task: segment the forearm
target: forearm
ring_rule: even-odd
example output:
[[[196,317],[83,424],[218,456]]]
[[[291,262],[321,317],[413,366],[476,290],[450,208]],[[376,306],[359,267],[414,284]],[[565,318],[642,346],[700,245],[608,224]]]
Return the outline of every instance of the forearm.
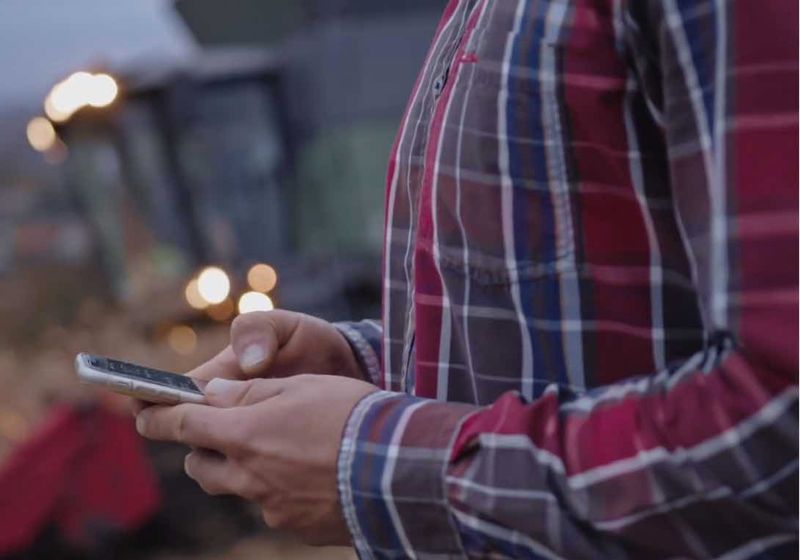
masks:
[[[477,408],[455,403],[444,403],[381,390],[365,398],[354,409],[347,424],[340,451],[338,466],[338,480],[343,510],[357,550],[362,558],[385,557],[408,557],[413,554],[458,554],[461,549],[460,538],[453,523],[445,486],[445,471],[449,461],[448,455],[460,421]]]
[[[533,403],[523,403],[516,394],[507,394],[488,408],[435,402],[391,393],[379,393],[364,400],[350,419],[339,463],[340,485],[350,527],[359,550],[399,554],[424,553],[479,555],[491,551],[510,555],[577,558],[624,557],[714,556],[733,549],[796,539],[797,397],[794,375],[757,364],[738,352],[718,349],[692,357],[679,369],[604,388],[572,401],[563,401],[555,387]],[[702,369],[715,362],[713,370]]]

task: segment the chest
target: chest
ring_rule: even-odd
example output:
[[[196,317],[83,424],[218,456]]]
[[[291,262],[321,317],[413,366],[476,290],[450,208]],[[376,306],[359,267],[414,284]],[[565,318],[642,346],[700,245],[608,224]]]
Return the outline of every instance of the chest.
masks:
[[[672,215],[663,139],[649,118],[643,93],[637,89],[623,46],[619,16],[609,1],[463,0],[449,4],[413,93],[391,157],[388,180],[384,310],[386,384],[427,396],[477,401],[513,387],[532,395],[552,381],[580,389],[608,379],[607,369],[622,377],[654,367],[651,334],[643,329],[624,369],[596,350],[599,335],[609,343],[597,320],[642,326],[654,323],[646,271],[653,265],[654,248],[683,274],[679,236]],[[649,175],[646,182],[636,175],[646,160]],[[618,277],[617,283],[596,280],[604,274]]]
[[[466,267],[476,275],[501,279],[509,274],[528,275],[568,265],[575,252],[575,232],[566,213],[570,196],[601,211],[609,199],[592,195],[592,189],[627,195],[628,205],[616,211],[639,212],[628,186],[628,143],[622,117],[628,74],[615,32],[612,2],[491,1],[464,0],[452,2],[434,41],[414,91],[392,157],[387,197],[392,228],[400,234],[392,242],[413,262],[413,251],[403,251],[406,244],[431,253],[442,267]],[[509,260],[507,243],[510,232],[518,232],[523,248]],[[586,188],[575,189],[579,177]]]

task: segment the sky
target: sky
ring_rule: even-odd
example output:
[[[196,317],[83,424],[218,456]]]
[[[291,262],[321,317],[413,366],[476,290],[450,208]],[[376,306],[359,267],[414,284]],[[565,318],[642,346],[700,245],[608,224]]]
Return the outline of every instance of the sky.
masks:
[[[70,73],[90,65],[119,64],[135,59],[185,57],[195,48],[190,36],[173,10],[171,0],[0,0],[0,111],[3,106],[27,105],[42,99],[53,84]]]

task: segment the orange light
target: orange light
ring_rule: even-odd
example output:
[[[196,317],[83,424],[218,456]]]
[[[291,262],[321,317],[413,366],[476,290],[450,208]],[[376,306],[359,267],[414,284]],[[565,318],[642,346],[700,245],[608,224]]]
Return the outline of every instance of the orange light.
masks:
[[[106,107],[112,103],[117,96],[119,88],[114,78],[107,74],[102,73],[94,75],[91,85],[87,93],[86,98],[87,103],[92,106],[98,108]]]
[[[185,298],[187,302],[192,308],[200,310],[205,309],[209,304],[201,295],[198,288],[198,279],[192,279],[186,286],[184,293]]]
[[[267,293],[274,289],[277,283],[277,274],[274,268],[269,265],[261,263],[255,265],[250,268],[247,274],[247,282],[254,291]]]
[[[43,117],[35,117],[29,121],[26,130],[27,139],[32,147],[39,152],[44,152],[51,148],[55,143],[57,139],[55,130],[49,120]]]
[[[44,111],[47,116],[51,121],[56,122],[63,122],[67,120],[71,115],[71,113],[64,112],[56,108],[53,102],[52,95],[48,95],[44,103]]]
[[[65,114],[71,114],[85,104],[93,83],[93,76],[87,72],[75,72],[65,80],[59,83],[52,89],[50,94],[54,108],[58,111]]]
[[[197,344],[197,337],[195,332],[191,327],[184,325],[179,325],[171,328],[167,336],[167,341],[170,347],[177,353],[183,355],[190,355],[195,351]]]
[[[74,73],[64,80],[54,85],[45,100],[44,105],[45,112],[50,119],[56,122],[66,121],[71,115],[83,107],[88,106],[99,108],[108,106],[117,98],[119,87],[113,77],[105,73],[93,74],[81,71]]]

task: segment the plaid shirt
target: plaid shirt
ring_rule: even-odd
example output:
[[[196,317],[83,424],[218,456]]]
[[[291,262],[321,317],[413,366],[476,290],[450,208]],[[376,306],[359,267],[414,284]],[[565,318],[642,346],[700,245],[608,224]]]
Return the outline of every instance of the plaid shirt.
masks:
[[[347,425],[339,455],[339,480],[343,509],[361,557],[704,558],[796,558],[798,530],[798,320],[798,111],[797,0],[450,0],[438,28],[397,137],[388,169],[383,321],[339,324],[380,390],[357,404]]]

